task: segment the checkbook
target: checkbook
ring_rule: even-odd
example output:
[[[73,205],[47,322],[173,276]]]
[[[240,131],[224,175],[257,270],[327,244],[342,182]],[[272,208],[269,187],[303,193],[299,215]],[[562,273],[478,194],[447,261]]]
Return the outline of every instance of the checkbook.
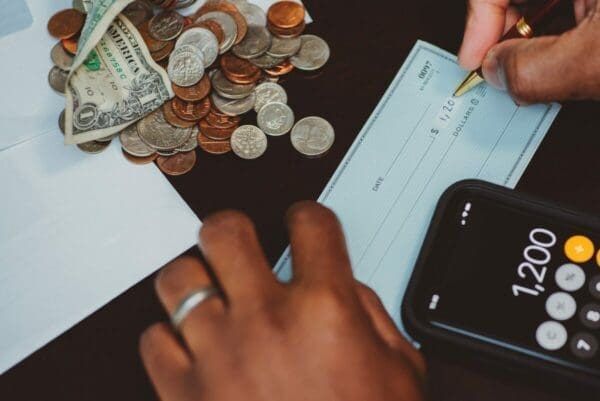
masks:
[[[542,104],[519,108],[507,94],[484,84],[457,99],[451,95],[466,74],[458,65],[455,56],[428,43],[419,40],[319,198],[319,202],[333,209],[340,219],[347,237],[347,242],[356,278],[372,287],[381,297],[387,309],[401,329],[400,308],[403,296],[439,197],[447,187],[462,179],[475,178],[514,188],[560,110],[559,104]],[[278,277],[285,281],[291,278],[291,260],[288,248],[276,266]]]

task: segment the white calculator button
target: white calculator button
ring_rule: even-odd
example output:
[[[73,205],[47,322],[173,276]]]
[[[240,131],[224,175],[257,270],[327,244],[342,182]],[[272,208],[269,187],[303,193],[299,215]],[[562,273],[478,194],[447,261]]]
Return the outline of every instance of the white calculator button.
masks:
[[[566,293],[562,292],[558,292],[553,294],[547,299],[546,304],[546,310],[550,317],[557,320],[562,321],[567,320],[574,316],[576,312],[577,305],[575,299],[570,295]]]
[[[586,278],[583,270],[578,265],[572,264],[564,264],[556,271],[555,278],[557,284],[562,290],[571,292],[576,291],[580,289],[584,286]]]
[[[541,324],[536,331],[536,339],[539,345],[546,350],[554,351],[563,347],[567,341],[567,331],[563,325],[554,321],[548,321]]]

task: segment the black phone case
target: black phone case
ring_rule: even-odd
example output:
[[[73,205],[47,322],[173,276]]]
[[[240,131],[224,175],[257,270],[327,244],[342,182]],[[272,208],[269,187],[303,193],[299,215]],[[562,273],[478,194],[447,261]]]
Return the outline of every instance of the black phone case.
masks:
[[[512,205],[537,209],[543,209],[544,214],[576,225],[594,231],[600,231],[600,221],[597,217],[584,215],[557,204],[550,203],[497,185],[477,180],[465,180],[457,183],[448,188],[440,198],[422,247],[404,297],[401,308],[402,319],[409,334],[425,348],[433,348],[445,351],[455,356],[461,351],[464,359],[464,351],[470,351],[472,359],[484,359],[496,365],[500,362],[505,367],[512,369],[518,369],[525,368],[529,375],[533,369],[539,373],[549,373],[568,378],[581,383],[600,389],[600,376],[594,375],[557,365],[501,347],[492,345],[437,328],[419,320],[417,314],[413,308],[413,301],[423,273],[425,262],[429,254],[439,227],[451,199],[459,192],[466,189],[485,192],[506,203]]]

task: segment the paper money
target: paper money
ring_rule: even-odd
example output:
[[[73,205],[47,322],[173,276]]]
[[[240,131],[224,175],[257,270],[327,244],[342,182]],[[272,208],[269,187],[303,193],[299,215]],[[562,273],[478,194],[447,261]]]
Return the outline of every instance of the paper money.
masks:
[[[79,40],[78,50],[67,83],[65,120],[66,124],[65,143],[70,144],[79,144],[114,135],[159,107],[167,100],[174,96],[168,76],[164,70],[154,62],[137,29],[125,17],[118,15],[132,0],[94,0],[89,10],[87,19]]]

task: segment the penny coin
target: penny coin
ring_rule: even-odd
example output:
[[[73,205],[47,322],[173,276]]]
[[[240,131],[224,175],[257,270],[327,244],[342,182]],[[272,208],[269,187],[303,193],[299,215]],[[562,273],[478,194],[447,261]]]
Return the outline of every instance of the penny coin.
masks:
[[[228,140],[215,140],[207,137],[200,132],[197,137],[197,141],[201,149],[206,152],[210,154],[217,155],[222,155],[228,153],[232,150],[231,146],[231,142]]]
[[[192,128],[185,129],[172,126],[166,122],[162,108],[159,108],[138,122],[137,127],[138,134],[145,143],[156,150],[169,150],[174,149],[184,144],[188,139]]]
[[[182,145],[175,150],[178,152],[189,152],[195,150],[198,146],[197,135],[198,137],[199,132],[199,128],[195,125],[190,135],[190,138]]]
[[[253,109],[256,101],[256,96],[253,91],[250,95],[245,98],[237,100],[229,99],[224,98],[213,92],[210,97],[215,107],[224,114],[232,116],[238,116],[244,114]]]
[[[208,97],[199,102],[187,102],[177,98],[172,99],[172,108],[175,114],[180,118],[187,121],[197,121],[205,117],[210,112],[211,106],[211,102],[209,97]]]
[[[142,23],[138,28],[139,32],[147,46],[150,52],[156,52],[162,49],[168,45],[168,41],[162,41],[154,39],[150,34],[149,25],[149,21]]]
[[[284,62],[274,67],[270,68],[264,70],[267,75],[277,77],[288,74],[294,70],[294,66],[288,61],[284,61]]]
[[[271,45],[267,53],[271,56],[277,58],[286,58],[290,57],[294,55],[300,50],[302,43],[300,37],[290,38],[281,38],[273,35]]]
[[[55,66],[49,71],[48,80],[50,87],[61,94],[65,94],[68,75],[68,72],[61,69]]]
[[[133,25],[138,26],[143,23],[149,20],[153,17],[153,11],[151,7],[147,2],[139,0],[135,0],[125,8],[121,13],[126,16]]]
[[[255,87],[254,83],[243,85],[234,83],[230,81],[224,76],[220,70],[218,70],[212,75],[211,80],[213,88],[217,91],[219,95],[225,98],[232,99],[241,99],[249,96],[252,91]]]
[[[269,23],[267,27],[273,35],[282,38],[294,38],[300,36],[304,31],[306,27],[305,23],[303,22],[296,27],[292,28],[284,29],[280,28]]]
[[[184,19],[180,14],[172,10],[166,10],[149,19],[149,33],[154,39],[162,41],[169,41],[175,39],[182,31],[184,27]]]
[[[195,85],[188,87],[180,87],[174,84],[172,84],[173,91],[177,97],[181,99],[186,101],[193,102],[201,100],[208,96],[212,88],[211,81],[207,75],[203,75],[205,76]]]
[[[200,131],[204,135],[212,139],[219,140],[226,140],[230,138],[237,127],[238,126],[234,126],[229,128],[217,128],[212,126],[205,120],[200,120],[199,127]]]
[[[272,68],[280,64],[286,60],[285,58],[277,58],[272,56],[267,53],[259,57],[249,60],[251,63],[258,67],[263,69]]]
[[[161,171],[166,174],[172,176],[180,176],[185,174],[192,170],[195,164],[197,159],[195,150],[190,152],[180,153],[168,157],[162,156],[157,157],[157,164]]]
[[[153,162],[157,159],[158,155],[159,154],[155,153],[149,156],[145,157],[137,157],[133,156],[128,153],[123,149],[122,148],[122,152],[125,158],[130,162],[137,165],[142,165],[149,164]]]
[[[135,157],[148,157],[155,154],[155,150],[144,143],[139,136],[138,133],[136,124],[132,124],[121,132],[119,136],[120,142],[124,151],[129,154]]]
[[[219,43],[215,35],[209,29],[198,27],[187,30],[181,35],[177,41],[176,47],[180,47],[186,45],[192,45],[198,48],[202,52],[204,59],[204,68],[208,67],[214,63],[219,53]]]
[[[231,138],[231,145],[234,153],[241,158],[251,160],[261,157],[267,151],[267,138],[263,131],[261,131],[258,127],[251,125],[244,125],[237,128],[234,132]]]
[[[265,134],[273,136],[281,136],[286,134],[291,130],[294,125],[295,118],[292,109],[287,105],[283,103],[270,103],[262,107],[257,117],[258,126]]]
[[[329,59],[330,55],[330,49],[326,42],[322,39],[314,35],[303,35],[301,38],[302,44],[298,53],[289,59],[290,61],[296,68],[307,71],[311,71],[319,69],[325,65]]]
[[[301,4],[293,1],[279,1],[272,5],[267,12],[267,16],[269,23],[279,28],[292,28],[297,26],[304,22],[305,16],[305,9]]]
[[[172,104],[173,100],[163,103],[163,111],[166,121],[170,124],[176,127],[181,128],[192,128],[197,123],[194,121],[188,121],[181,118],[175,113],[174,109]]]
[[[214,20],[219,23],[224,33],[225,37],[223,41],[220,45],[220,54],[223,54],[230,50],[235,43],[237,36],[237,26],[235,21],[229,14],[219,11],[214,11],[201,15],[195,22],[201,22],[210,20]]]
[[[284,88],[280,85],[276,83],[264,82],[256,87],[255,91],[256,99],[254,108],[257,113],[266,105],[274,102],[287,103],[288,99],[287,93]]]
[[[175,45],[174,41],[169,41],[165,47],[155,52],[152,52],[151,55],[154,61],[161,62],[159,61],[165,60],[169,57],[175,46]]]
[[[245,77],[239,76],[235,76],[230,74],[226,71],[222,71],[226,78],[232,82],[236,84],[243,85],[254,84],[260,80],[263,74],[261,70],[259,68],[254,75],[249,76]]]
[[[215,113],[211,109],[211,112],[207,115],[206,120],[210,126],[221,129],[227,129],[239,126],[241,119],[239,116],[233,116],[219,115]]]
[[[48,23],[48,31],[53,36],[60,39],[67,39],[76,36],[81,30],[85,21],[85,16],[81,11],[74,9],[67,9],[58,12],[51,17]]]
[[[168,68],[168,74],[172,82],[179,86],[188,87],[197,84],[202,78],[204,74],[204,61],[202,53],[197,47],[189,45],[184,45],[174,50],[170,57]]]
[[[69,71],[73,63],[74,57],[65,50],[61,42],[59,42],[52,48],[51,55],[51,59],[53,63],[61,69],[65,71]]]
[[[77,147],[84,152],[90,154],[97,154],[101,153],[106,150],[109,146],[111,142],[112,141],[106,142],[91,141],[86,143],[78,144]]]
[[[243,41],[233,47],[232,51],[237,56],[241,58],[248,59],[259,57],[267,52],[271,45],[271,35],[265,27],[257,26],[249,26],[247,34]]]
[[[291,139],[293,147],[302,154],[309,157],[318,157],[323,155],[328,152],[333,145],[335,140],[335,133],[333,128],[329,122],[319,117],[307,117],[297,122],[292,130]]]
[[[76,55],[77,54],[78,46],[78,42],[79,38],[78,37],[74,37],[74,38],[65,39],[61,41],[61,43],[66,52],[72,55]]]
[[[250,62],[234,55],[229,52],[221,57],[220,64],[224,73],[228,77],[243,79],[247,79],[249,77],[255,76],[257,72],[260,72],[259,68]]]

